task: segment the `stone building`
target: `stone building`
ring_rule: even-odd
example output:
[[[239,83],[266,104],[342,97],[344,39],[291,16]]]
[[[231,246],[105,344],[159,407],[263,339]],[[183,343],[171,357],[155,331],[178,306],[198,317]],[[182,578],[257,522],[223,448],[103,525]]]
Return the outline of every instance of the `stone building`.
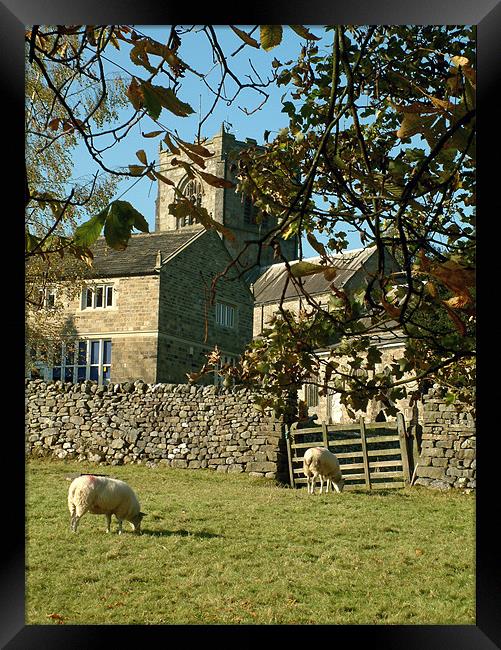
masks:
[[[176,202],[177,195],[172,187],[159,180],[154,233],[132,236],[125,251],[118,252],[107,247],[102,237],[95,245],[92,280],[78,299],[71,300],[64,306],[69,334],[67,344],[54,351],[50,363],[37,362],[34,374],[44,378],[77,382],[92,378],[100,383],[130,381],[182,383],[187,381],[186,373],[199,370],[206,361],[206,354],[217,345],[222,353],[222,362],[236,360],[252,337],[252,296],[248,284],[237,275],[242,269],[232,268],[225,278],[218,281],[215,299],[210,304],[212,280],[224,271],[247,242],[261,238],[273,224],[272,218],[256,219],[256,211],[249,198],[237,193],[235,188],[217,188],[188,177],[185,168],[171,166],[172,154],[164,150],[160,152],[160,168],[192,202],[206,208],[214,220],[232,230],[236,240],[230,240],[214,230],[206,231],[191,214],[180,220],[169,213],[169,205]],[[254,140],[240,141],[223,129],[203,145],[215,154],[206,160],[205,172],[236,182],[232,168],[243,148],[257,145]],[[256,261],[257,246],[251,246],[242,257],[242,266],[251,268]],[[296,239],[281,242],[283,254],[291,260],[297,253]],[[260,264],[272,264],[273,250],[265,246],[261,252]],[[181,153],[178,160],[190,160]],[[260,267],[255,266],[253,274],[259,273]]]
[[[80,296],[68,302],[64,307],[68,322],[67,330],[72,334],[62,348],[54,351],[52,363],[39,365],[42,378],[78,382],[88,379],[102,383],[132,381],[182,383],[187,381],[186,373],[199,369],[207,359],[205,355],[217,345],[225,360],[236,359],[252,336],[252,296],[248,287],[234,270],[218,282],[214,301],[210,302],[210,289],[213,278],[229,264],[230,256],[219,236],[198,226],[187,230],[132,235],[126,250],[118,252],[108,248],[101,237],[94,248],[93,278],[87,282]]]
[[[184,153],[174,156],[170,150],[164,149],[159,152],[160,166],[162,173],[175,183],[175,187],[159,182],[156,204],[155,232],[187,230],[197,227],[196,221],[190,217],[179,219],[169,213],[168,206],[176,201],[176,188],[195,203],[205,208],[214,220],[229,228],[235,236],[235,242],[223,237],[224,242],[233,257],[237,257],[244,247],[246,242],[258,240],[276,224],[275,220],[267,215],[260,219],[250,198],[232,188],[217,188],[195,179],[190,179],[182,166],[172,166],[172,159],[191,162]],[[225,132],[223,125],[220,132],[202,144],[214,155],[205,159],[205,171],[236,184],[234,166],[238,159],[239,152],[246,148],[258,146],[255,140],[248,138],[244,141],[237,140],[233,134]],[[293,237],[280,242],[282,252],[286,259],[295,259],[297,255],[297,238]],[[240,259],[242,268],[250,267],[255,264],[257,256],[257,245],[250,245]],[[260,266],[273,264],[273,250],[268,246],[264,246],[261,252]]]
[[[302,278],[304,287],[310,296],[323,307],[328,309],[330,298],[333,294],[331,287],[348,292],[355,291],[367,285],[372,272],[376,272],[378,260],[376,246],[351,250],[333,257],[337,273],[333,280],[326,280],[323,274],[319,273]],[[284,288],[287,275],[285,264],[274,264],[262,273],[252,286],[254,299],[253,336],[258,336],[272,317],[279,312],[279,305],[281,300],[284,309],[298,313],[301,308],[308,308],[306,300],[291,282]],[[322,377],[312,377],[312,384],[306,384],[297,396],[307,404],[309,417],[315,415],[318,420],[330,423],[346,423],[354,421],[340,401],[340,394],[330,389],[326,395],[321,395],[318,386],[315,382],[322,383]],[[405,348],[405,338],[392,330],[375,333],[373,337],[373,344],[377,346],[381,353],[382,362],[376,366],[376,370],[402,356]],[[356,413],[356,417],[364,416],[368,421],[394,419],[386,415],[380,402],[374,399],[368,406],[367,411]],[[404,415],[406,422],[416,423],[420,413],[421,406],[410,406],[407,400],[399,400],[395,405]],[[385,261],[386,269],[397,269],[396,262],[388,257]],[[330,348],[316,351],[320,359],[325,359],[329,356]],[[314,257],[304,261],[319,264],[320,258]],[[345,372],[349,372],[348,365]]]

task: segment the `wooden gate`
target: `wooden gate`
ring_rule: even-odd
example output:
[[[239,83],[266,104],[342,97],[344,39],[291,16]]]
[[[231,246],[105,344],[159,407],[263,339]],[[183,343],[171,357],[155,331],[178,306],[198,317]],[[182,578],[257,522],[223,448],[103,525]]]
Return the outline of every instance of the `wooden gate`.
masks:
[[[303,456],[307,448],[319,446],[325,447],[334,452],[339,460],[346,490],[361,488],[371,489],[386,488],[401,488],[410,483],[413,470],[413,447],[411,438],[406,435],[405,422],[402,414],[398,414],[396,422],[382,422],[366,423],[362,417],[358,423],[328,425],[322,422],[320,426],[301,429],[294,423],[286,434],[290,481],[292,487],[299,487],[306,484],[306,478],[302,470]]]

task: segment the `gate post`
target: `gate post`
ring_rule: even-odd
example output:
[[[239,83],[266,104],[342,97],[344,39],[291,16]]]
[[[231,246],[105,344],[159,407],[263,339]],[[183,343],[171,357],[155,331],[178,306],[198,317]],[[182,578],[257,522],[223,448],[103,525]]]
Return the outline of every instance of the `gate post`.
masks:
[[[328,449],[328,440],[327,425],[324,420],[321,425],[322,427],[322,436],[324,447]]]
[[[295,488],[294,476],[293,471],[291,449],[291,440],[290,436],[294,427],[294,424],[289,427],[286,423],[285,427],[284,432],[286,443],[287,452],[288,460],[289,474],[291,487]]]
[[[405,422],[403,414],[399,412],[397,415],[397,428],[399,436],[402,460],[403,464],[404,480],[405,484],[410,484],[411,479],[411,475],[408,438],[407,438],[405,426]]]
[[[369,462],[367,450],[366,435],[364,418],[362,416],[359,421],[362,449],[364,469],[365,479],[367,489],[371,490],[371,482]]]

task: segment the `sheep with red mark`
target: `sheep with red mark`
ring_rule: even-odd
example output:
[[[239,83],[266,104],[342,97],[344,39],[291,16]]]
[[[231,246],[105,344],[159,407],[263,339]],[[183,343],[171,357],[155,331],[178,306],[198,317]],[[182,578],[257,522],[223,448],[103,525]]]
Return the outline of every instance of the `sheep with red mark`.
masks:
[[[136,535],[141,533],[141,522],[144,514],[140,509],[138,498],[132,488],[124,481],[101,475],[83,474],[73,479],[70,485],[68,495],[68,506],[71,517],[71,531],[77,532],[78,523],[82,516],[88,512],[92,514],[105,514],[107,522],[106,533],[110,532],[111,520],[113,513],[118,521],[118,534],[122,534],[122,523],[125,519],[131,524]]]
[[[317,478],[320,478],[320,494],[323,490],[324,479],[326,481],[326,494],[329,490],[329,483],[333,486],[338,493],[342,491],[344,486],[344,479],[343,479],[338,459],[331,451],[324,447],[314,447],[306,449],[303,459],[303,471],[306,477],[307,483],[308,493],[313,494],[315,485]]]

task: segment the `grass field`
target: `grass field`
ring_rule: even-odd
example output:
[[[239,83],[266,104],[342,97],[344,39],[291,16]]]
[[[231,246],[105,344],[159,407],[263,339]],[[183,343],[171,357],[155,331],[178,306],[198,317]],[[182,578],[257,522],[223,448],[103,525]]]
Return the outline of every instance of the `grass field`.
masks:
[[[26,624],[475,624],[474,496],[456,492],[439,492],[417,487],[401,490],[308,495],[305,489],[294,490],[242,474],[226,475],[208,470],[188,470],[137,466],[103,467],[58,461],[28,461],[26,472]],[[81,519],[77,535],[70,531],[65,474],[85,471],[104,473],[128,481],[138,494],[144,513],[142,536],[133,535],[131,526],[124,521],[124,534],[117,536],[115,519],[109,536],[105,532],[105,517],[87,514]]]

